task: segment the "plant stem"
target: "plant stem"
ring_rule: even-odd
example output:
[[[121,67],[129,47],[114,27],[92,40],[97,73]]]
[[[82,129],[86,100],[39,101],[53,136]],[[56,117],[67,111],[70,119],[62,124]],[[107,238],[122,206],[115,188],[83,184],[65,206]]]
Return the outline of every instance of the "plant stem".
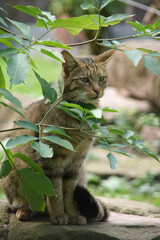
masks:
[[[38,125],[41,125],[44,121],[48,115],[52,110],[52,109],[58,105],[62,100],[62,98],[57,99],[56,101],[51,107],[42,119]]]
[[[10,157],[6,149],[1,141],[0,140],[0,144],[4,151],[7,156],[10,163],[14,168],[19,178],[21,177],[14,163]]]

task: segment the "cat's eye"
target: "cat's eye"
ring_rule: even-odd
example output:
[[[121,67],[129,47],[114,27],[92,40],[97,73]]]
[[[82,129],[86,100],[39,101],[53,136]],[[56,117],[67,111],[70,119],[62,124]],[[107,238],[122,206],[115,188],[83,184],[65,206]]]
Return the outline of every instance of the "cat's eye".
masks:
[[[105,76],[102,76],[99,78],[99,82],[103,82],[105,78],[103,77]]]
[[[80,78],[81,82],[86,83],[90,82],[88,81],[90,80],[86,77],[82,77],[84,78]]]

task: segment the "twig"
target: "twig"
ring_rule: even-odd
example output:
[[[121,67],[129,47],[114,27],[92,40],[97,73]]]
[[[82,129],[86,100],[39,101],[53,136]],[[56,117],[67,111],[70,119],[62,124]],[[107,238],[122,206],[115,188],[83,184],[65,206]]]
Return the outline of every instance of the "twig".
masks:
[[[6,28],[5,28],[1,26],[0,25],[0,30],[2,30],[8,33],[12,34],[21,38],[24,40],[28,40],[27,41],[29,40],[25,37],[17,33],[15,33]]]
[[[159,17],[160,15],[160,11],[156,9],[145,5],[138,2],[137,2],[130,0],[119,0],[119,1],[124,3],[135,7],[141,9],[145,11],[149,11],[154,13],[158,15]]]
[[[11,128],[9,129],[0,130],[0,133],[12,131],[17,130],[21,130],[25,128]]]

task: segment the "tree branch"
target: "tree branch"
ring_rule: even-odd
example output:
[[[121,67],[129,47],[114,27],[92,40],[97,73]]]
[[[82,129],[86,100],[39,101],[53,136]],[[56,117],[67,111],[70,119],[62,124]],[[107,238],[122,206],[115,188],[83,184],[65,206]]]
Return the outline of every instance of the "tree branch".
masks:
[[[94,42],[102,43],[104,39],[105,40],[110,41],[118,40],[122,40],[127,39],[134,38],[135,35],[130,35],[130,36],[115,38],[98,39],[92,39],[82,42],[75,43],[71,43],[67,44],[68,46],[72,47],[84,45]],[[8,29],[4,28],[5,27],[0,26],[0,29],[6,32],[20,37],[24,40],[25,40],[29,41],[28,40],[27,38],[23,36],[13,32]],[[41,36],[38,39],[38,40],[43,37]],[[43,35],[45,35],[44,33]],[[47,32],[48,34],[48,31]]]

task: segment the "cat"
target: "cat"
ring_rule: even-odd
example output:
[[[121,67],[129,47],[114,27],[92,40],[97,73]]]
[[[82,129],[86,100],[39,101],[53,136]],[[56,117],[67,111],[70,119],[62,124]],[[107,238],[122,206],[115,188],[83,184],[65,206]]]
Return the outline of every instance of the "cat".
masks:
[[[41,166],[45,174],[50,180],[53,185],[56,195],[55,197],[46,197],[46,203],[51,223],[60,225],[69,224],[81,225],[85,224],[89,221],[102,221],[107,219],[109,215],[109,209],[101,200],[91,195],[85,187],[85,157],[93,142],[93,137],[85,134],[79,131],[67,129],[66,132],[72,138],[71,142],[75,150],[74,152],[65,149],[53,143],[54,155],[52,158],[43,159],[40,154],[30,147],[30,144],[20,146],[13,149],[13,153],[19,152],[25,154]],[[75,58],[68,51],[64,50],[62,54],[65,61],[62,65],[62,77],[64,80],[64,88],[63,99],[69,102],[74,102],[91,103],[98,106],[98,100],[104,95],[104,91],[107,86],[108,78],[107,80],[106,65],[107,63],[114,53],[114,50],[109,50],[93,59],[89,57],[87,58]],[[28,220],[32,219],[35,213],[30,210],[28,203],[18,192],[18,178],[14,168],[7,177],[1,179],[1,185],[2,189],[6,195],[11,208],[15,210],[17,219],[22,220]],[[56,125],[68,128],[78,128],[80,125],[80,121],[74,118],[59,108],[53,108],[49,115],[47,117],[44,122],[46,124]],[[46,103],[46,99],[44,99],[31,104],[26,110],[26,115],[29,120],[35,124],[39,123],[51,106],[50,102]],[[12,139],[19,135],[27,135],[25,134],[36,136],[37,133],[31,130],[22,129],[24,130],[17,130],[12,133]],[[15,157],[14,164],[18,169],[27,167],[27,164]],[[84,130],[90,130],[90,127],[85,123],[82,128]]]

